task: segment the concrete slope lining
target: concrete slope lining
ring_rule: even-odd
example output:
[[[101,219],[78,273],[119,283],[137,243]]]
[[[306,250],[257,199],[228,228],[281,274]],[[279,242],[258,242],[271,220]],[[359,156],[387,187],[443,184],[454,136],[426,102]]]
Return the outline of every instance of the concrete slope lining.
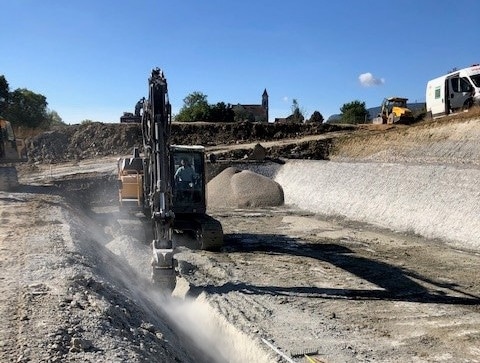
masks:
[[[413,232],[428,238],[441,238],[460,248],[480,250],[480,186],[477,182],[480,178],[480,169],[438,165],[422,165],[387,163],[357,163],[298,160],[288,162],[280,168],[274,178],[284,189],[286,204],[294,205],[302,209],[321,214],[342,216],[352,220],[364,222],[402,232]]]

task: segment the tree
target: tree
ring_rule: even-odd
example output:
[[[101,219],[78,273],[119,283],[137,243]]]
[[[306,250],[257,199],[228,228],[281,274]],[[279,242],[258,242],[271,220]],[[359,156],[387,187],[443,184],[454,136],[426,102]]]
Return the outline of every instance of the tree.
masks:
[[[207,96],[201,92],[195,91],[183,99],[184,104],[175,118],[176,121],[205,121],[209,119],[210,109],[207,100]]]
[[[369,114],[365,106],[365,102],[360,101],[356,100],[350,103],[346,103],[340,108],[341,114],[341,123],[345,123],[354,124],[364,123],[369,120]]]
[[[300,108],[297,100],[295,99],[293,99],[292,106],[292,122],[297,123],[301,123],[304,121],[304,117],[303,112]]]
[[[48,129],[53,126],[62,125],[66,125],[56,111],[50,110],[47,107],[48,104],[45,96],[33,92],[25,88],[10,92],[8,82],[4,76],[0,74],[0,115],[8,119],[15,126],[19,126],[31,128],[37,128]]]
[[[220,102],[215,105],[213,105],[209,106],[210,110],[209,111],[209,117],[208,121],[213,122],[230,122],[234,121],[235,114],[231,106],[227,105],[223,102]]]
[[[6,116],[13,125],[34,128],[39,127],[47,121],[47,104],[46,97],[40,94],[35,93],[27,89],[23,88],[24,89],[17,89],[9,94],[9,102],[7,107]]]
[[[46,115],[46,119],[44,125],[40,125],[43,127],[41,128],[49,129],[55,126],[66,125],[56,111],[52,110],[47,110]]]
[[[322,114],[318,111],[314,111],[309,120],[307,121],[310,123],[318,123],[320,124],[324,122],[324,118]]]
[[[237,122],[242,122],[244,121],[253,122],[256,120],[255,119],[254,115],[250,112],[249,112],[242,107],[236,107],[235,111],[234,112],[234,121]]]
[[[9,85],[7,81],[3,75],[0,75],[0,115],[2,115],[7,108],[9,100],[9,93],[10,95],[9,89]]]

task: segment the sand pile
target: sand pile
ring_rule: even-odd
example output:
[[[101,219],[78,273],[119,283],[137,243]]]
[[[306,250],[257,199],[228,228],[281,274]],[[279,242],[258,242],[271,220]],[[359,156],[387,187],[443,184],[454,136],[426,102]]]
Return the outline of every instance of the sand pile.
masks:
[[[215,208],[234,208],[255,207],[278,206],[284,204],[284,195],[282,187],[278,183],[267,177],[247,170],[243,170],[233,167],[229,167],[214,178],[207,184],[208,206]]]

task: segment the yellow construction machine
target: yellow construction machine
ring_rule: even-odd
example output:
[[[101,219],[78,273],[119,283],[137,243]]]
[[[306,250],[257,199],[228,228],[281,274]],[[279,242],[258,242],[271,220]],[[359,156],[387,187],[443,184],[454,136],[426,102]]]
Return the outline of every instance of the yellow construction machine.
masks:
[[[26,161],[26,149],[24,140],[18,139],[15,136],[11,123],[0,116],[0,191],[7,191],[13,189],[18,186],[17,170],[13,164],[22,161]]]
[[[201,249],[218,250],[223,244],[223,231],[220,222],[206,213],[206,193],[205,152],[203,146],[170,145],[171,115],[171,107],[168,99],[167,82],[162,71],[156,67],[149,78],[149,96],[143,103],[143,111],[141,115],[141,122],[143,142],[143,156],[138,147],[134,148],[132,157],[118,159],[119,202],[121,208],[141,210],[149,220],[153,239],[151,243],[153,255],[152,262],[152,282],[160,287],[172,290],[175,285],[177,272],[174,256],[176,247],[187,242],[190,247]]]
[[[380,113],[373,120],[373,124],[391,124],[398,123],[407,124],[413,122],[413,116],[412,111],[408,108],[407,103],[408,99],[400,97],[390,97],[384,99],[382,103]]]

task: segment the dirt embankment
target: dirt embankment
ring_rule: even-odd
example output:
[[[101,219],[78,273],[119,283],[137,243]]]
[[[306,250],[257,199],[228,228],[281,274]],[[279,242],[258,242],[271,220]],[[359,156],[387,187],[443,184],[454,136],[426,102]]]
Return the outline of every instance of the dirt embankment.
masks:
[[[375,130],[375,128],[365,129],[360,128],[357,132],[347,133],[336,139],[330,150],[329,159],[339,161],[403,162],[416,163],[476,165],[480,165],[480,147],[478,141],[480,137],[480,117],[475,118],[453,118],[436,121],[424,122],[414,126],[398,126],[386,128],[382,130]]]
[[[28,140],[30,161],[35,162],[56,163],[71,160],[79,160],[105,156],[125,155],[131,153],[134,147],[142,147],[142,132],[139,124],[116,124],[88,123],[79,125],[72,125],[55,129]],[[172,128],[171,144],[202,145],[211,148],[221,145],[237,145],[237,151],[232,150],[219,157],[242,158],[245,152],[240,145],[249,142],[280,142],[286,139],[298,139],[311,135],[327,135],[332,132],[353,130],[353,126],[340,126],[324,124],[276,124],[242,123],[173,123]],[[293,155],[299,158],[303,156],[307,158],[324,159],[328,151],[328,146],[318,148],[315,142],[308,141],[304,144],[281,146],[277,145],[271,147],[271,157],[289,157]]]
[[[173,123],[171,144],[194,145],[204,145],[209,153],[215,153],[217,159],[239,160],[250,154],[255,144],[260,143],[266,150],[266,156],[272,158],[352,161],[440,163],[478,165],[480,152],[477,141],[480,136],[478,124],[479,114],[472,114],[474,118],[464,115],[432,121],[425,121],[411,126],[399,125],[357,125],[305,124],[219,123]],[[88,123],[79,125],[71,125],[46,132],[28,140],[30,162],[51,163],[89,159],[105,156],[129,155],[134,147],[142,147],[142,134],[140,124],[116,124]]]

